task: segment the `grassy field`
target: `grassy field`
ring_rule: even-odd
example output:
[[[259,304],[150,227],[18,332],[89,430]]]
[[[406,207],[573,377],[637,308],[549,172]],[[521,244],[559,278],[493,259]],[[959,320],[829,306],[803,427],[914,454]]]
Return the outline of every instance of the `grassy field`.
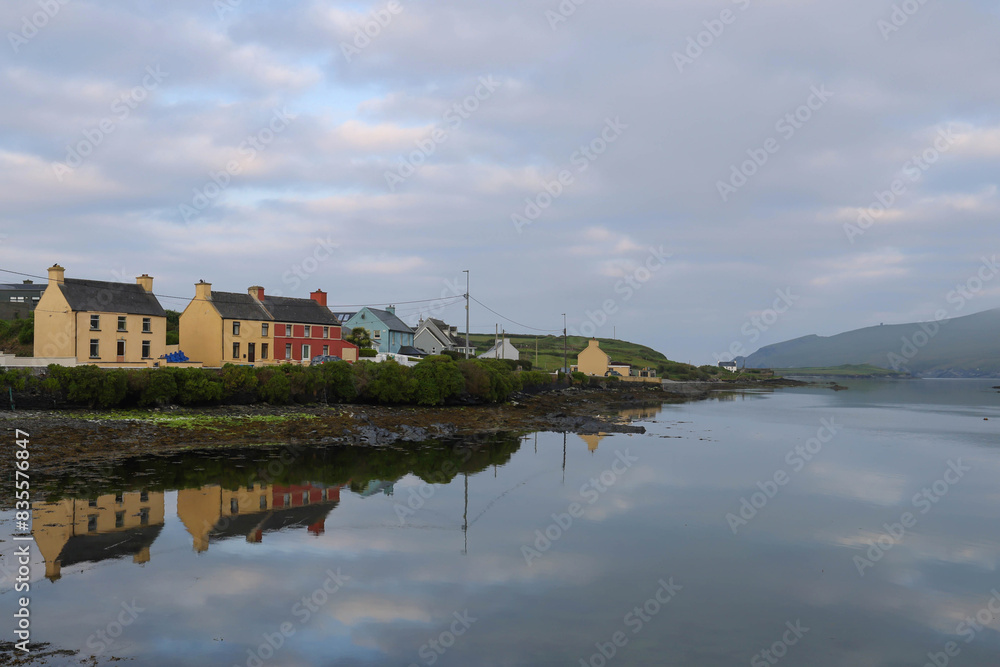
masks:
[[[855,376],[888,377],[909,377],[909,374],[895,371],[867,364],[861,365],[848,365],[829,367],[792,368],[784,369],[774,369],[775,374],[780,376],[799,375],[846,377]]]
[[[600,346],[613,361],[628,363],[635,367],[650,367],[656,369],[661,377],[672,379],[705,379],[719,374],[719,369],[710,367],[698,367],[669,360],[665,355],[649,347],[620,340],[600,338]],[[563,367],[563,336],[539,336],[507,334],[507,337],[518,350],[523,360],[530,361],[535,369],[553,371]],[[569,336],[567,342],[567,364],[576,364],[577,354],[587,347],[589,338]],[[470,341],[478,353],[483,353],[492,347],[495,340],[493,334],[471,334]]]

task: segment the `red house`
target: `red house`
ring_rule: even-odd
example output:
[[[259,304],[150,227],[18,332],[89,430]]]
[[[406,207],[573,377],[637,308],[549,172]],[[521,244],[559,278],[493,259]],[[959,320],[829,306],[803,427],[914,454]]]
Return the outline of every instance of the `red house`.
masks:
[[[327,294],[320,289],[310,294],[310,300],[281,297],[266,297],[262,302],[274,319],[274,359],[278,361],[308,363],[311,358],[321,355],[333,355],[351,363],[358,359],[358,346],[343,340],[341,323],[327,307]]]
[[[278,511],[283,509],[296,508],[323,503],[330,503],[339,504],[341,487],[326,487],[307,484],[306,485],[272,486],[272,502],[273,510]],[[328,510],[320,516],[312,517],[307,527],[308,531],[315,535],[322,535],[325,529],[325,517]]]

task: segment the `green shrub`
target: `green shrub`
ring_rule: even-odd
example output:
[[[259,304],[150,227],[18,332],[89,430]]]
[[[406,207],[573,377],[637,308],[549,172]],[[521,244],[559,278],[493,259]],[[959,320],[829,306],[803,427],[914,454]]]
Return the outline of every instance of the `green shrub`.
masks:
[[[291,383],[287,375],[282,369],[273,367],[264,367],[257,372],[258,382],[257,393],[260,399],[270,404],[285,404],[291,402]]]
[[[322,387],[322,376],[317,368],[290,365],[286,365],[283,369],[289,380],[291,398],[296,401],[305,403],[306,402],[315,402]]]
[[[578,383],[583,384],[587,382],[588,376],[584,373],[579,371],[575,371],[570,374],[574,383]]]
[[[363,347],[359,349],[359,358],[373,358],[377,356],[378,352],[373,349]]]
[[[139,372],[146,374],[148,378],[138,400],[139,406],[164,405],[172,403],[178,399],[178,384],[175,375],[177,369],[166,368],[149,369]]]
[[[412,400],[415,392],[416,383],[410,372],[410,368],[402,365],[393,360],[389,360],[374,365],[372,377],[366,388],[366,398],[382,403],[407,403]]]
[[[117,406],[125,399],[128,387],[127,375],[124,371],[115,369],[105,370],[93,365],[87,365],[73,368],[67,368],[64,376],[66,396],[70,402],[85,404],[92,408],[97,407],[104,408]]]
[[[258,379],[253,366],[240,366],[228,363],[223,366],[222,373],[223,395],[228,397],[241,392],[251,392],[258,386]]]
[[[548,373],[540,371],[523,371],[518,374],[522,388],[528,388],[548,385],[553,383],[553,377]]]
[[[414,400],[421,405],[441,405],[449,399],[459,395],[465,390],[465,379],[456,362],[448,356],[428,356],[412,369],[412,377],[415,382]]]
[[[185,405],[211,403],[219,401],[223,395],[223,381],[200,368],[181,368],[179,369],[171,369],[174,373],[177,386],[177,397],[179,402]]]
[[[506,400],[519,384],[515,379],[509,368],[502,360],[482,359],[470,359],[459,362],[459,368],[465,379],[465,388],[467,393],[474,397],[487,402],[502,402]]]
[[[8,369],[6,370],[0,369],[0,387],[6,388],[10,388],[16,391],[24,391],[27,379],[30,375],[29,369]]]
[[[343,361],[325,362],[318,367],[322,382],[327,394],[327,400],[339,402],[350,402],[357,398],[358,392],[355,382],[355,376],[350,363]]]

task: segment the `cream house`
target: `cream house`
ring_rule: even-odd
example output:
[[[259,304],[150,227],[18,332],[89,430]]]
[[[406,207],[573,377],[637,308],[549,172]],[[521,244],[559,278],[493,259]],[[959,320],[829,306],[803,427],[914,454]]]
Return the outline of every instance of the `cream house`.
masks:
[[[610,366],[610,357],[600,348],[598,339],[591,339],[588,344],[588,347],[579,353],[578,358],[577,367],[579,371],[588,375],[599,376],[603,376],[607,374]]]
[[[48,283],[35,310],[34,337],[34,357],[74,357],[78,363],[110,367],[150,366],[166,352],[166,313],[153,293],[153,278],[145,274],[136,278],[136,284],[66,278],[64,268],[56,264],[48,269]]]

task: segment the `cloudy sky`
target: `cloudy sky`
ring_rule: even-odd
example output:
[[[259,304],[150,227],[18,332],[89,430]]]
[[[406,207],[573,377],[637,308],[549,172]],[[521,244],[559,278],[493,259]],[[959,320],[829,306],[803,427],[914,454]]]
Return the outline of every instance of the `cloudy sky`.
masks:
[[[512,322],[473,303],[472,330],[559,330],[566,312],[571,331],[643,342],[678,360],[704,363],[800,335],[931,318],[942,308],[958,316],[1000,305],[1000,275],[959,310],[946,297],[996,254],[1000,139],[997,3],[983,0],[909,0],[895,7],[890,0],[639,0],[284,2],[217,0],[112,3],[83,0],[5,0],[0,7],[0,91],[0,268],[39,276],[56,261],[73,277],[129,280],[148,271],[165,307],[181,309],[199,278],[230,292],[260,283],[273,293],[302,296],[321,286],[336,306],[398,304],[404,318],[414,322],[422,309],[464,326],[461,302],[405,303],[464,293],[464,268],[472,272],[472,296]]]

